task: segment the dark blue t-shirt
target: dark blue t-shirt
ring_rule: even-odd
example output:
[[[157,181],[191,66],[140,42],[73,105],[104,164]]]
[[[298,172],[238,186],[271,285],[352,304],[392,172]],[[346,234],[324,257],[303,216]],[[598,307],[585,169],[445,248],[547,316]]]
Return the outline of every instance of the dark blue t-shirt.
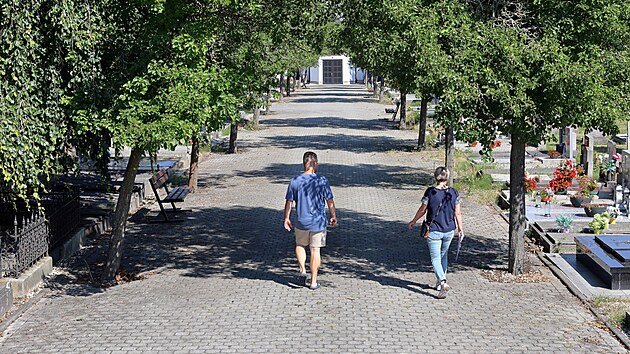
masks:
[[[290,183],[286,195],[286,200],[292,201],[296,201],[296,213],[297,215],[295,227],[299,229],[314,232],[318,232],[326,229],[327,221],[325,209],[325,201],[333,199],[333,195],[328,181],[326,177],[315,174],[302,174],[293,178]]]
[[[461,202],[459,194],[454,188],[440,189],[433,187],[431,187],[426,190],[422,199],[422,203],[427,205],[426,220],[433,221],[430,227],[430,231],[448,232],[456,229],[455,216],[455,206]],[[442,207],[440,208],[440,203],[444,200]],[[438,215],[438,209],[440,210]]]

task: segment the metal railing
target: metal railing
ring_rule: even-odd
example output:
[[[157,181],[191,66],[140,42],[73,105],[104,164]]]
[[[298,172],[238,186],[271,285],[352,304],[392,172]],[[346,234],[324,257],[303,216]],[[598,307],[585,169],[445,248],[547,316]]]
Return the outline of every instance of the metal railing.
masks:
[[[27,217],[24,217],[19,223],[16,215],[13,230],[6,230],[1,234],[0,253],[0,275],[10,277],[19,277],[22,272],[48,254],[49,238],[49,230],[44,216],[40,211]]]
[[[72,230],[80,224],[79,201],[79,194],[67,192],[57,192],[43,195],[38,208],[37,202],[30,202],[30,208],[24,203],[18,204],[0,203],[0,276],[18,277],[23,270],[29,267],[43,257],[47,255],[49,250],[65,240]]]

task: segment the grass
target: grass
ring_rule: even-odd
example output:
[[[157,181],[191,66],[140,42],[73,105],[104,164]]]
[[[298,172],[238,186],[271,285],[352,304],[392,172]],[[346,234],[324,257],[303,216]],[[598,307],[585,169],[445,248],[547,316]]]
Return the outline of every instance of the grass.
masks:
[[[494,204],[501,189],[501,185],[493,182],[490,175],[483,173],[483,169],[488,169],[493,167],[491,163],[486,163],[481,165],[472,163],[467,157],[465,153],[456,150],[455,155],[455,173],[454,177],[455,181],[454,186],[460,193],[462,197],[467,198],[478,203],[487,204]]]
[[[169,174],[169,178],[168,181],[171,186],[179,186],[187,183],[188,181],[188,177],[181,174],[177,174],[175,173],[173,174]]]
[[[612,323],[621,328],[623,328],[625,321],[626,312],[630,310],[630,299],[620,298],[614,298],[602,296],[598,296],[591,301],[593,306],[598,309],[608,317]]]

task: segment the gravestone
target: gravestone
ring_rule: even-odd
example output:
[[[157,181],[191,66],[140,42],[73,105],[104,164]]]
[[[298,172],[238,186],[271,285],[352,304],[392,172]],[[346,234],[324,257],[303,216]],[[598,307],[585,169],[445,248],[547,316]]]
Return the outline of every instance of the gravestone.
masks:
[[[585,170],[588,177],[593,177],[593,165],[594,153],[593,140],[590,135],[584,135],[583,142],[581,148],[581,153],[580,162],[584,167]]]
[[[594,235],[592,236],[579,236],[575,237],[577,249],[576,257],[578,261],[584,264],[605,283],[608,288],[612,290],[623,290],[630,289],[630,235]]]
[[[576,129],[570,127],[566,127],[563,131],[562,136],[562,142],[564,145],[563,157],[570,159],[574,159],[576,155],[577,151],[577,141],[576,143],[577,134]]]
[[[607,145],[607,153],[609,156],[609,158],[612,158],[613,155],[617,153],[617,144],[613,141],[609,139],[608,138]]]
[[[630,185],[630,150],[625,150],[623,151],[622,152],[621,167],[622,185],[623,185],[627,187]]]

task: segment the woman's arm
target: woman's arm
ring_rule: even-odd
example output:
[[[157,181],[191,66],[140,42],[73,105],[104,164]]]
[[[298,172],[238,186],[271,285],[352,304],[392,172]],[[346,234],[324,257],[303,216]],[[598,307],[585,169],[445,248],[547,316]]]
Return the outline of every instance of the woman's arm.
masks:
[[[459,202],[455,207],[455,219],[457,224],[458,230],[458,234],[462,234],[463,232],[463,228],[461,210],[461,206]]]
[[[425,214],[427,209],[427,205],[423,203],[420,207],[416,213],[414,217],[408,224],[408,228],[410,229],[414,228],[413,227],[420,218]]]

